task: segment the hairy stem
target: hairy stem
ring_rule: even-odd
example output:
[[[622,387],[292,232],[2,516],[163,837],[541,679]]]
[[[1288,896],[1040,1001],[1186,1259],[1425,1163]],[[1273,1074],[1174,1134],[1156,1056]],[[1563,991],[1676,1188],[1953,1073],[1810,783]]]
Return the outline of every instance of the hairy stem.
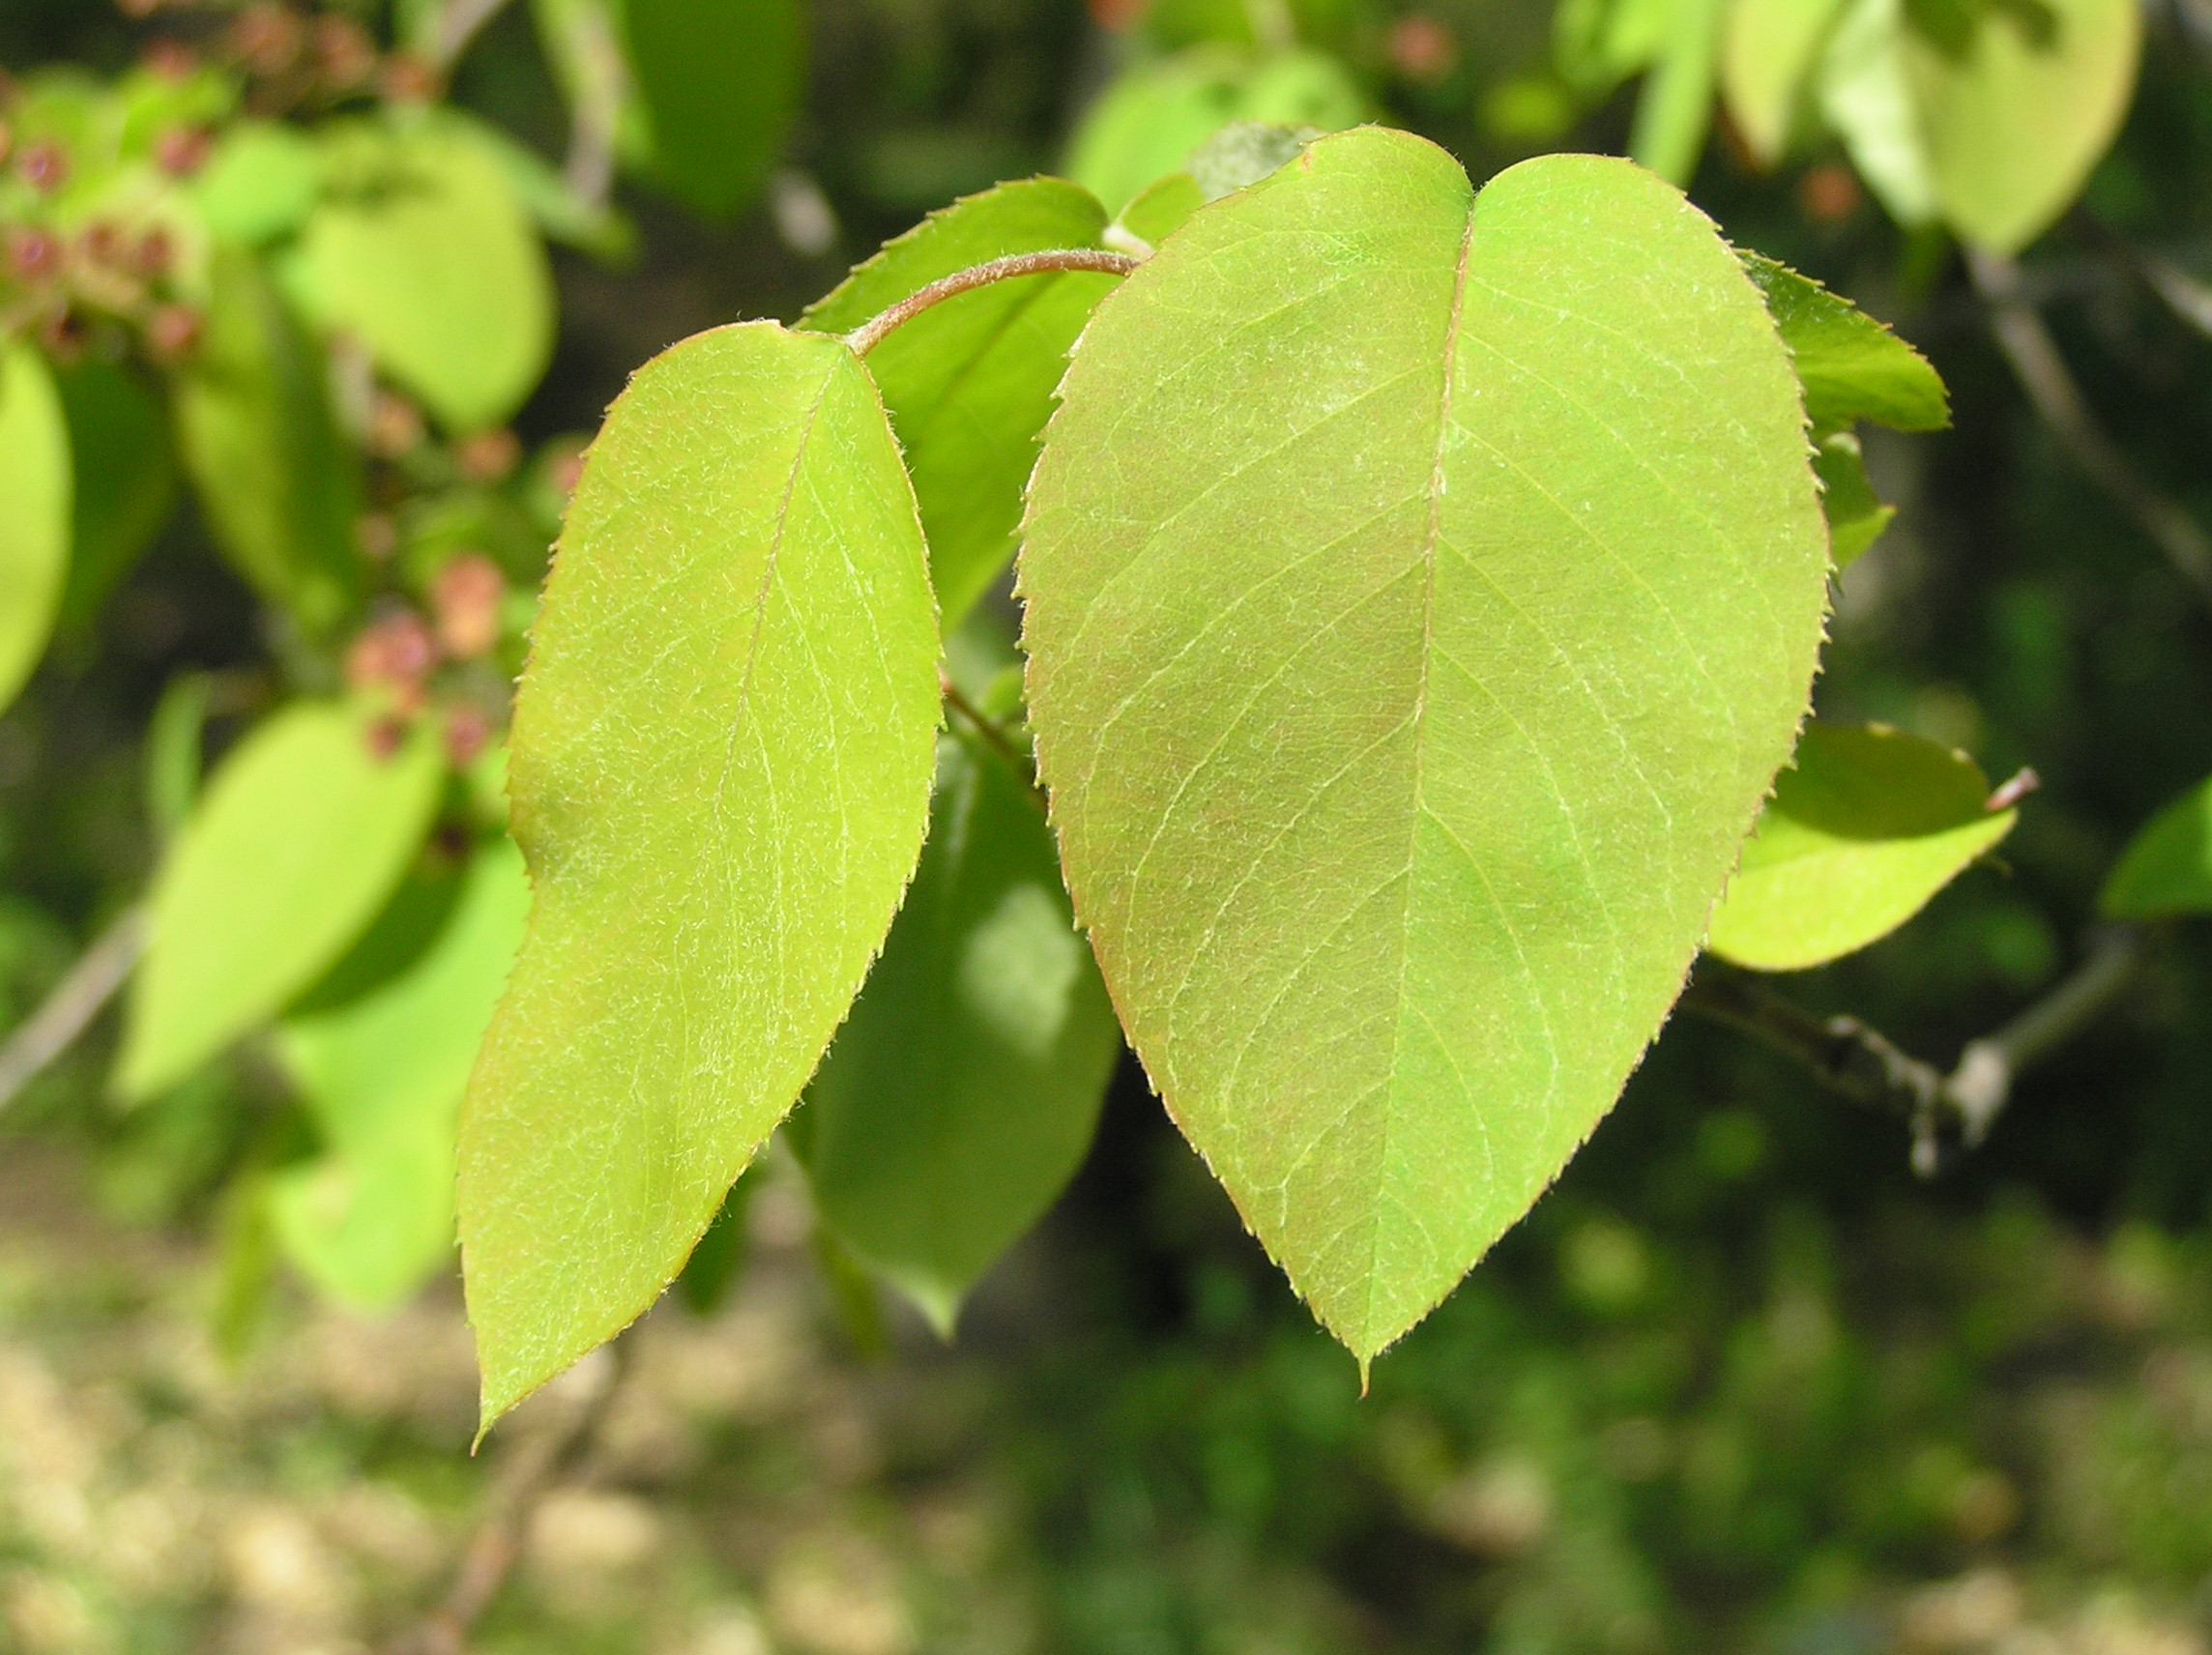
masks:
[[[1066,248],[1006,256],[963,270],[932,282],[874,317],[846,336],[846,344],[862,358],[900,325],[937,305],[961,294],[994,282],[1043,274],[1081,272],[1127,276],[1143,261],[1132,255],[1092,248]]]
[[[4,1111],[23,1088],[72,1045],[125,982],[144,947],[146,933],[144,910],[134,907],[124,911],[78,959],[37,1010],[13,1034],[0,1050],[0,1111]]]
[[[1678,1002],[1680,1009],[1736,1029],[1805,1068],[1826,1088],[1850,1101],[1901,1117],[1913,1132],[1913,1167],[1925,1176],[1938,1171],[1947,1140],[1971,1148],[1985,1140],[2021,1072],[2075,1037],[2108,1010],[2134,979],[2147,953],[2148,934],[2138,926],[2110,926],[2094,934],[2084,962],[2042,999],[1994,1033],[1968,1041],[1949,1073],[1907,1053],[1857,1017],[1813,1015],[1755,976],[1707,959]]]
[[[1991,324],[1998,343],[2035,409],[2081,470],[2116,503],[2208,602],[2212,602],[2212,537],[2185,508],[2148,482],[2095,419],[2042,317],[2023,293],[2019,269],[2011,260],[1969,249],[1967,262],[1975,289],[1991,309]]]

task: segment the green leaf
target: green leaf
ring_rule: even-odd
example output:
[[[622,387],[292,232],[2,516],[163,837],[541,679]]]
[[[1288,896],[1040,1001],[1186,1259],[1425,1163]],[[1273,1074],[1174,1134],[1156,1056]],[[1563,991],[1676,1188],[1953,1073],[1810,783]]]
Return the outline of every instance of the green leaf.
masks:
[[[991,283],[936,305],[899,327],[871,352],[868,362],[905,452],[929,546],[931,575],[945,628],[950,631],[1013,557],[1022,496],[1071,345],[1115,276],[1070,272]],[[844,334],[935,279],[998,257],[1045,249],[1098,247],[1107,216],[1089,190],[1058,179],[1038,178],[995,188],[947,207],[886,247],[804,314],[801,326]]]
[[[912,873],[927,818],[938,699],[938,642],[914,499],[873,384],[841,342],[755,322],[687,338],[638,372],[594,446],[557,550],[516,705],[509,763],[513,827],[537,887],[528,940],[479,1062],[462,1120],[459,1196],[468,1292],[488,1420],[641,1313],[675,1275],[739,1173],[797,1097],[856,995]]]
[[[382,907],[423,841],[438,805],[445,771],[437,736],[420,724],[381,757],[375,718],[358,707],[303,701],[271,717],[223,762],[161,864],[152,891],[150,944],[134,982],[116,1085],[124,1096],[139,1100],[162,1090],[280,1010],[342,955]]]
[[[2151,919],[2212,912],[2212,780],[2207,780],[2165,808],[2138,832],[2111,872],[2099,898],[2100,913],[2114,919]]]
[[[360,595],[361,567],[353,537],[361,499],[357,461],[335,426],[324,358],[297,325],[273,282],[252,254],[234,247],[218,247],[211,265],[211,302],[202,339],[189,367],[176,378],[174,402],[181,455],[214,537],[228,559],[265,598],[288,608],[311,633],[328,633],[345,617]]]
[[[1625,160],[1552,156],[1506,170],[1476,195],[1448,155],[1410,135],[1366,129],[1319,141],[1274,178],[1203,210],[1101,305],[1076,353],[1034,480],[1022,558],[1033,715],[1071,889],[1131,1038],[1171,1111],[1321,1318],[1363,1361],[1416,1321],[1535,1198],[1607,1110],[1677,993],[1742,838],[1803,714],[1820,636],[1828,559],[1793,375],[1759,295],[1711,225],[1674,189]]]
[[[89,626],[105,601],[166,523],[176,497],[176,467],[163,402],[134,370],[119,363],[89,356],[59,368],[54,377],[68,421],[73,476],[73,548],[69,574],[60,602],[57,627],[68,635]]]
[[[1178,171],[1158,179],[1130,200],[1116,218],[1115,226],[1145,244],[1145,247],[1155,247],[1185,221],[1207,201],[1204,193],[1190,173]],[[1111,229],[1105,239],[1116,246]],[[1145,251],[1144,247],[1124,250]]]
[[[386,1309],[407,1298],[443,1265],[453,1243],[454,1123],[474,1060],[522,938],[531,895],[520,854],[503,838],[487,844],[471,858],[455,907],[428,951],[405,973],[341,1006],[287,1020],[278,1030],[276,1048],[321,1132],[328,1152],[317,1161],[277,1174],[270,1191],[276,1234],[296,1267],[335,1299],[364,1310]]]
[[[320,325],[357,337],[383,371],[451,429],[469,431],[504,423],[535,387],[551,356],[554,323],[552,282],[542,247],[500,160],[460,121],[423,120],[400,131],[366,119],[335,123],[324,131],[325,190],[287,270],[292,288]]]
[[[1822,67],[1823,107],[1850,148],[1860,169],[1899,218],[1909,224],[1939,214],[1962,238],[1998,254],[2016,253],[2049,227],[2075,197],[2118,130],[2133,92],[2140,44],[2140,15],[2133,0],[2037,0],[2033,6],[1988,4],[1973,8],[1957,39],[1937,39],[1906,0],[1853,0]]]
[[[1822,509],[1829,526],[1832,561],[1839,572],[1875,544],[1896,514],[1896,508],[1881,502],[1874,492],[1864,468],[1862,450],[1856,435],[1841,430],[1823,437],[1817,445],[1812,465],[1822,488]]]
[[[200,789],[205,731],[213,690],[210,674],[194,672],[179,675],[166,685],[150,717],[143,744],[142,774],[148,817],[160,843],[165,844],[186,825]]]
[[[1803,386],[1807,416],[1817,433],[1841,428],[1862,419],[1909,432],[1941,429],[1950,423],[1947,392],[1939,376],[1918,352],[1884,326],[1819,283],[1776,261],[1740,249],[1738,256],[1765,298]]]
[[[801,18],[794,0],[621,0],[616,10],[629,67],[640,129],[654,177],[684,202],[705,215],[726,218],[753,200],[779,152],[802,93],[805,45]]]
[[[1843,0],[1732,0],[1725,15],[1721,59],[1721,83],[1729,112],[1751,154],[1762,167],[1772,168],[1781,159],[1799,118],[1809,80]]]
[[[1979,768],[1962,753],[1881,725],[1855,728],[1813,724],[1806,729],[1790,768],[1782,772],[1724,900],[1714,915],[1706,946],[1722,958],[1758,971],[1788,971],[1815,967],[1863,947],[1900,927],[1965,868],[2002,839],[2017,820],[2016,810],[1988,811],[1989,784]]]
[[[1310,140],[1323,134],[1318,128],[1240,118],[1217,130],[1192,152],[1187,162],[1187,174],[1198,189],[1201,203],[1220,198],[1266,178],[1296,157]]]
[[[1311,127],[1326,132],[1351,126],[1365,118],[1366,101],[1334,58],[1304,50],[1260,59],[1223,46],[1201,46],[1126,71],[1087,112],[1071,143],[1067,162],[1068,175],[1091,189],[1110,211],[1118,211],[1156,180],[1182,168],[1194,150],[1221,127],[1239,120]]]
[[[321,186],[323,165],[314,141],[294,126],[247,119],[229,128],[218,140],[205,166],[192,179],[189,191],[210,235],[249,247],[266,246],[298,232],[313,210]]]
[[[70,563],[73,485],[70,435],[61,399],[43,359],[28,343],[0,341],[0,500],[6,503],[0,510],[0,709],[14,701],[43,653],[60,603]]]
[[[874,971],[793,1121],[820,1212],[848,1249],[917,1302],[940,1333],[948,1336],[968,1289],[1056,1200],[1087,1152],[1121,1043],[1119,1027],[1088,947],[1075,929],[1040,801],[1007,758],[970,737],[944,737],[929,837],[910,892]]]

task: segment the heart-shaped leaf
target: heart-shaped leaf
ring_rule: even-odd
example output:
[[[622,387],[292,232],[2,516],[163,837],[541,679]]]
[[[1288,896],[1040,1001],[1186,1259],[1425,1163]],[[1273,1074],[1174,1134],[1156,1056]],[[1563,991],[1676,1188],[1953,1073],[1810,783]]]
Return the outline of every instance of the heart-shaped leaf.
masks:
[[[1864,947],[1904,924],[1950,881],[2010,832],[2018,812],[1986,809],[1990,787],[1978,765],[1951,748],[1885,727],[1849,728],[1815,724],[1805,731],[1790,768],[1783,771],[1712,923],[1707,946],[1720,957],[1756,970],[1784,971],[1814,967]]]
[[[1670,187],[1626,161],[1555,156],[1508,169],[1476,195],[1448,155],[1412,136],[1366,129],[1317,142],[1271,179],[1204,209],[1101,305],[1076,353],[1033,486],[1021,561],[1033,713],[1071,888],[1128,1031],[1170,1109],[1320,1317],[1363,1361],[1412,1325],[1530,1204],[1607,1110],[1675,997],[1759,804],[1802,718],[1819,641],[1828,559],[1795,378],[1760,295],[1712,226]]]
[[[927,819],[938,709],[938,641],[914,499],[875,387],[842,342],[764,323],[720,328],[680,343],[638,372],[592,449],[558,547],[515,707],[509,774],[513,833],[530,864],[535,897],[528,937],[471,1083],[461,1135],[458,1208],[487,1421],[645,1310],[678,1271],[745,1163],[797,1098],[859,987],[913,870]]]

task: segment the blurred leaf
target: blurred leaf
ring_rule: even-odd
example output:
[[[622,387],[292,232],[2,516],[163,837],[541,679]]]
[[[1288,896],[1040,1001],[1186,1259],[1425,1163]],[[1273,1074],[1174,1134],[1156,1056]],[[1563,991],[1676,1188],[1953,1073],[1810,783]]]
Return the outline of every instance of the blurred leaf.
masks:
[[[1961,13],[1956,30],[1939,30],[1929,8],[1908,8],[1900,0],[1852,0],[1822,68],[1822,106],[1848,145],[1863,175],[1899,218],[1909,225],[1939,214],[1962,238],[1999,254],[2012,254],[2041,234],[2072,201],[2118,130],[2133,92],[2142,27],[2136,0],[2035,0],[2034,6],[1983,5]]]
[[[1840,571],[1872,546],[1895,516],[1895,508],[1877,499],[1865,472],[1858,437],[1848,431],[1836,431],[1817,443],[1812,466],[1822,486],[1822,508],[1830,529],[1831,556],[1836,568]]]
[[[58,610],[70,565],[73,483],[70,435],[61,399],[44,359],[27,342],[0,340],[0,709],[14,700],[43,654]]]
[[[266,1318],[275,1282],[276,1252],[269,1211],[267,1172],[258,1165],[249,1165],[224,1191],[217,1230],[215,1276],[209,1313],[209,1329],[216,1349],[225,1362],[235,1365],[248,1352]]]
[[[1674,0],[1673,13],[1662,45],[1640,93],[1630,135],[1629,152],[1634,159],[1677,186],[1687,186],[1696,170],[1710,123],[1722,0]]]
[[[199,791],[203,763],[202,746],[211,695],[211,680],[206,673],[184,673],[169,681],[149,720],[144,744],[143,774],[147,811],[160,842],[165,845],[188,820]]]
[[[1806,100],[1808,82],[1843,0],[1731,0],[1724,16],[1720,78],[1729,112],[1750,152],[1762,167],[1772,168],[1782,157]]]
[[[823,1284],[829,1291],[830,1310],[856,1355],[865,1362],[880,1362],[889,1351],[889,1338],[877,1283],[861,1262],[854,1257],[828,1227],[817,1224],[812,1238],[812,1249]]]
[[[1154,248],[1204,205],[1207,198],[1190,173],[1179,170],[1155,181],[1130,200],[1119,213],[1114,222]]]
[[[1069,884],[1124,1025],[1169,1108],[1316,1314],[1364,1361],[1420,1319],[1537,1196],[1610,1106],[1676,995],[1749,820],[1802,718],[1822,627],[1828,561],[1793,376],[1774,325],[1727,247],[1676,190],[1624,160],[1553,156],[1507,169],[1475,193],[1449,156],[1414,136],[1365,128],[1314,142],[1296,165],[1203,210],[1100,305],[1076,352],[1032,488],[1020,567],[1033,720]]]
[[[362,572],[353,536],[361,499],[356,458],[335,428],[323,356],[302,331],[259,262],[243,248],[221,247],[214,257],[210,309],[199,348],[174,387],[180,450],[209,526],[224,554],[263,597],[287,608],[312,633],[329,633],[359,599]]]
[[[809,1088],[796,1137],[823,1218],[856,1256],[916,1301],[941,1335],[949,1337],[963,1297],[994,1262],[1050,1207],[1086,1154],[1121,1044],[1119,1025],[1061,884],[1055,844],[1034,793],[1004,757],[968,736],[942,738],[930,833],[910,892],[866,985]]]
[[[339,959],[311,985],[287,1003],[286,1016],[293,1019],[321,1017],[376,992],[413,970],[445,933],[464,889],[466,869],[436,851],[415,859],[373,919]]]
[[[466,432],[504,423],[537,385],[551,355],[554,322],[551,274],[541,246],[499,159],[459,120],[425,120],[399,131],[364,119],[325,128],[325,191],[286,270],[305,309],[326,328],[342,331],[361,341],[383,371],[419,399],[450,429]]]
[[[478,1339],[486,1422],[643,1312],[677,1273],[735,1179],[795,1100],[859,989],[910,877],[926,823],[938,706],[938,640],[914,497],[874,385],[840,341],[755,322],[685,339],[639,371],[608,416],[574,496],[539,614],[511,730],[512,825],[537,886],[529,937],[475,1074],[462,1122],[459,1195],[470,1313]]]
[[[1815,967],[1863,947],[1900,927],[1958,874],[2005,836],[2017,820],[2017,810],[1988,811],[1989,783],[1970,758],[1936,743],[1879,725],[1852,728],[1817,724],[1807,726],[1790,768],[1783,770],[1711,925],[1706,947],[1724,959],[1761,972]]]
[[[942,303],[904,324],[876,346],[867,360],[906,456],[929,548],[932,582],[944,629],[952,629],[1012,558],[1023,496],[1070,347],[1114,276],[1071,272],[996,282]],[[803,315],[800,326],[844,334],[938,277],[1010,253],[1099,246],[1107,216],[1088,190],[1059,179],[1039,178],[998,187],[943,210],[886,247]]]
[[[102,606],[164,526],[176,499],[177,472],[165,406],[135,370],[122,364],[88,356],[59,368],[54,378],[68,420],[74,480],[71,569],[60,600],[58,628],[68,634],[90,626]]]
[[[423,841],[442,793],[444,766],[436,733],[418,724],[388,756],[377,756],[375,720],[359,707],[302,701],[272,716],[225,759],[157,873],[150,903],[151,940],[134,982],[115,1086],[125,1097],[138,1101],[168,1087],[278,1011],[346,950],[386,901]]]
[[[616,10],[652,176],[686,204],[710,217],[728,217],[752,201],[777,158],[803,90],[805,44],[802,18],[795,0],[617,0]]]
[[[429,950],[407,973],[331,1011],[289,1018],[278,1030],[276,1048],[321,1131],[328,1152],[313,1164],[287,1169],[272,1178],[271,1201],[276,1234],[292,1263],[339,1302],[366,1310],[388,1309],[411,1295],[449,1260],[453,1242],[454,1124],[473,1062],[522,940],[531,892],[519,853],[505,838],[486,842],[472,857],[455,907]]]
[[[1089,108],[1071,141],[1067,160],[1068,175],[1094,191],[1110,213],[1120,209],[1156,180],[1183,168],[1194,150],[1223,126],[1240,120],[1311,127],[1326,132],[1353,125],[1366,117],[1367,102],[1336,59],[1305,49],[1261,59],[1220,46],[1203,46],[1129,69]]]
[[[1219,129],[1191,153],[1186,173],[1197,187],[1202,202],[1215,200],[1266,178],[1295,158],[1307,142],[1323,134],[1318,128],[1240,119]]]
[[[2150,919],[2212,912],[2212,780],[2207,780],[2166,807],[2137,833],[2110,873],[2099,898],[2100,913],[2118,919]]]
[[[618,207],[587,199],[571,187],[561,171],[500,129],[453,110],[445,113],[447,123],[464,127],[474,141],[498,162],[515,198],[546,239],[578,248],[607,263],[623,264],[634,259],[638,249],[637,226]]]
[[[191,180],[190,194],[210,233],[218,239],[248,247],[261,247],[289,237],[304,225],[314,207],[322,180],[322,161],[315,142],[295,126],[247,119],[225,130],[206,164]]]
[[[1745,269],[1761,291],[1804,388],[1807,417],[1816,433],[1841,428],[1864,418],[1907,432],[1940,429],[1950,424],[1947,392],[1939,376],[1918,352],[1884,326],[1820,284],[1771,259],[1738,250]]]

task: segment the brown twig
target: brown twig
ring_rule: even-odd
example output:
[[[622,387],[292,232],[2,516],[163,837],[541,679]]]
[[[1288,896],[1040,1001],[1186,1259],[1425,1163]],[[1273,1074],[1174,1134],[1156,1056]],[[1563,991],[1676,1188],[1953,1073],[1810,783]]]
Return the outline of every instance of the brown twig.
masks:
[[[2212,603],[2212,536],[2183,508],[2150,483],[2096,421],[2041,315],[2023,293],[2019,269],[2011,260],[1969,248],[1966,259],[1975,290],[1989,307],[1991,325],[2001,349],[2037,412],[2082,472],[2120,507],[2207,601]]]
[[[390,1647],[390,1655],[464,1655],[471,1631],[496,1598],[517,1559],[528,1524],[539,1504],[586,1460],[621,1388],[627,1363],[627,1344],[618,1337],[594,1371],[576,1376],[589,1388],[572,1402],[567,1418],[516,1442],[509,1451],[486,1497],[487,1510],[468,1542],[445,1600]]]
[[[1940,1169],[1946,1140],[1969,1148],[1981,1144],[2008,1101],[2018,1074],[2077,1035],[2109,1009],[2140,970],[2149,937],[2139,926],[2110,926],[2094,933],[2086,959],[2050,993],[1994,1033],[1968,1042],[1949,1073],[1903,1051],[1878,1031],[1852,1016],[1820,1017],[1802,1008],[1754,975],[1707,959],[1677,1003],[1683,1010],[1736,1029],[1801,1065],[1829,1089],[1853,1102],[1904,1118],[1912,1133],[1914,1169],[1926,1177]]]
[[[947,673],[940,669],[941,691],[946,702],[990,744],[1028,786],[1041,807],[1045,804],[1043,792],[1037,780],[1033,760],[1015,744],[1002,724],[975,707]]]
[[[4,1111],[23,1088],[73,1044],[126,981],[144,947],[146,933],[143,910],[135,907],[124,911],[76,961],[36,1011],[15,1030],[0,1052],[0,1111]]]
[[[447,0],[438,16],[431,44],[434,66],[444,74],[458,62],[474,40],[507,4],[509,0]]]
[[[857,356],[865,356],[896,328],[930,307],[961,294],[997,281],[1045,274],[1083,272],[1127,276],[1144,261],[1132,255],[1091,248],[1065,248],[1012,255],[962,270],[932,282],[879,314],[847,335],[845,341]]]
[[[571,192],[594,209],[606,206],[614,180],[616,144],[623,107],[627,96],[627,68],[605,13],[596,8],[580,8],[569,23],[575,33],[571,40],[579,82],[573,89],[570,141],[563,168],[563,179]]]

